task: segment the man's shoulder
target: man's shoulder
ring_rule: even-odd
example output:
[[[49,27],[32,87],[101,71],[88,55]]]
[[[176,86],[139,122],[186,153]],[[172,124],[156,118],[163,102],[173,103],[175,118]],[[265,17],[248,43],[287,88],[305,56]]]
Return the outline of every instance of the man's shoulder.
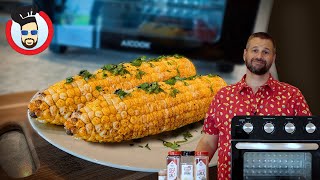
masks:
[[[221,88],[217,93],[218,94],[229,94],[231,91],[233,93],[237,91],[238,89],[237,83],[235,84],[228,85],[226,86]]]
[[[296,87],[288,83],[279,81],[276,81],[276,88],[278,88],[278,90],[286,91],[294,93],[296,92],[300,92],[299,88]]]

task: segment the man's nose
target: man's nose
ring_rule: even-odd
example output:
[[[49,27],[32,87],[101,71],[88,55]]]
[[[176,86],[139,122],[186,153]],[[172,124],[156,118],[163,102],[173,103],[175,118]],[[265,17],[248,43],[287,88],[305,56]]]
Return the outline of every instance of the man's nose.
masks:
[[[262,52],[258,52],[256,55],[256,57],[260,59],[260,58],[264,57],[263,56]]]

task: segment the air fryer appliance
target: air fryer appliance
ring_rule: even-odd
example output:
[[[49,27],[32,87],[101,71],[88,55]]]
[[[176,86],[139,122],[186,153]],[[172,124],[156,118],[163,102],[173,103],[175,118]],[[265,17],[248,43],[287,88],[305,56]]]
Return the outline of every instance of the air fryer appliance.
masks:
[[[232,179],[240,180],[244,179],[267,180],[316,180],[320,179],[320,117],[312,116],[291,117],[287,116],[237,116],[232,119],[231,132],[232,139],[231,144],[232,155],[231,159],[232,173]]]

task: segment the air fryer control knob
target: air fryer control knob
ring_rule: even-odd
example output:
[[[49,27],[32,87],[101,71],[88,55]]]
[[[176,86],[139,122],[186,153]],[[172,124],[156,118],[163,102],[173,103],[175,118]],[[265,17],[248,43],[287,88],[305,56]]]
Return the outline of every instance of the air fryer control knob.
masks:
[[[249,134],[250,133],[253,131],[253,125],[250,123],[248,122],[243,125],[243,130],[247,133]]]
[[[271,123],[266,123],[264,126],[264,131],[267,133],[272,133],[274,130],[274,125]]]
[[[285,126],[285,130],[286,132],[291,134],[294,133],[295,129],[295,125],[292,123],[287,123]]]
[[[305,128],[308,133],[312,133],[316,130],[316,126],[312,123],[308,123]]]

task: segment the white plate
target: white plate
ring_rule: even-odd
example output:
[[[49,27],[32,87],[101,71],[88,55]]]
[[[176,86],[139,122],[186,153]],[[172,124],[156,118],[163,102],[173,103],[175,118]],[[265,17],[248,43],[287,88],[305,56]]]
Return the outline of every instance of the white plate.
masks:
[[[72,155],[85,160],[95,163],[116,168],[128,170],[148,172],[157,172],[162,169],[165,169],[166,165],[166,158],[168,151],[173,150],[164,146],[160,138],[170,142],[183,140],[183,136],[181,134],[174,137],[167,137],[168,134],[163,134],[142,138],[140,143],[129,141],[131,142],[113,143],[91,143],[77,139],[65,133],[63,126],[59,126],[41,123],[35,119],[31,118],[28,111],[28,114],[29,121],[34,130],[43,138],[51,144],[60,149]],[[202,125],[200,123],[196,123],[193,128],[188,126],[189,131],[193,136],[186,142],[179,147],[179,150],[194,150],[201,136]],[[217,165],[217,152],[209,164],[210,167]],[[147,142],[151,150],[144,147],[142,149],[139,145],[145,146]],[[129,145],[133,143],[133,147]],[[179,132],[184,132],[180,130]]]

